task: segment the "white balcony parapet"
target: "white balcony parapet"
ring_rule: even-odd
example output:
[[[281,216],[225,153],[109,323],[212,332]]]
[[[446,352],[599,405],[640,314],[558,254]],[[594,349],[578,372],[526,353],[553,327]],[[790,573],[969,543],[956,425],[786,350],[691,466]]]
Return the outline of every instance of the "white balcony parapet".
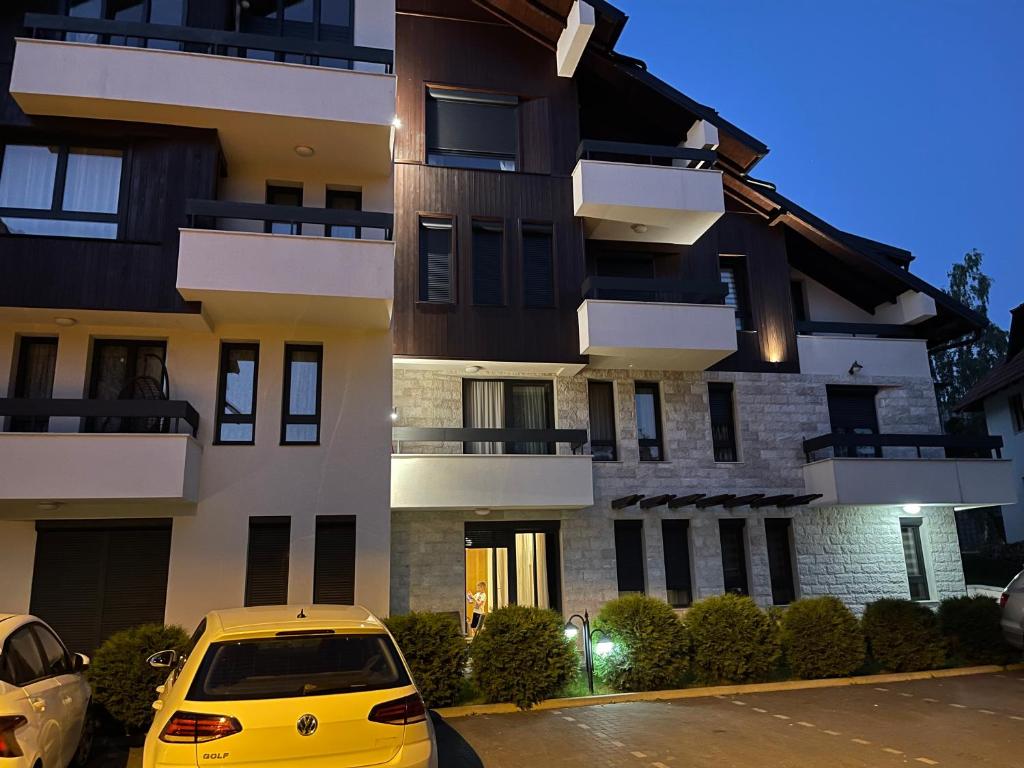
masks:
[[[880,338],[860,336],[824,335],[802,335],[797,335],[798,351],[801,373],[842,376],[849,377],[852,383],[856,383],[855,376],[849,373],[855,362],[860,365],[864,376],[886,376],[931,379],[931,374],[926,339]]]

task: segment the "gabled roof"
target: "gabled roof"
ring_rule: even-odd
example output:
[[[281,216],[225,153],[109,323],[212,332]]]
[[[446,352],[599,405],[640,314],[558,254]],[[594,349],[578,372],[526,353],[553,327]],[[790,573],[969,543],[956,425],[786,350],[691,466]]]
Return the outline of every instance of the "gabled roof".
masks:
[[[1024,303],[1012,310],[1010,340],[1006,360],[994,368],[972,387],[962,402],[955,407],[959,411],[977,411],[982,409],[984,400],[1001,391],[1024,381]]]

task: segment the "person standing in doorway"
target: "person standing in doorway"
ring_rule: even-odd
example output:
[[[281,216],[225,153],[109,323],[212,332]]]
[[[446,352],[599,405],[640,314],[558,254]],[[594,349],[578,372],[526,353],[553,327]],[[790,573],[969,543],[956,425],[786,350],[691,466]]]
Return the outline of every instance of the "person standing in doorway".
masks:
[[[467,603],[471,603],[473,606],[470,628],[470,637],[474,637],[481,628],[486,614],[488,601],[487,596],[487,587],[485,582],[481,581],[476,584],[476,593],[467,593]]]

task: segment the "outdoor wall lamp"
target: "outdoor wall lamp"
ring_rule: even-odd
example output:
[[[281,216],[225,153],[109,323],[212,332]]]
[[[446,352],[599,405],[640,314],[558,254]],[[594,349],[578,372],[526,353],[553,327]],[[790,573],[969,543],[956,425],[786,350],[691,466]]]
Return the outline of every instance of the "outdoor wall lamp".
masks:
[[[393,407],[390,413],[390,420],[394,422],[398,420],[399,414],[397,408]]]
[[[848,371],[851,376],[858,374],[863,368],[863,367],[856,359],[851,366]]]
[[[583,646],[584,658],[589,694],[594,695],[594,652],[603,657],[609,655],[614,649],[614,644],[608,636],[600,630],[591,630],[588,611],[584,610],[584,615],[574,614],[569,617],[564,628],[564,634],[566,639],[575,641],[579,637],[580,629],[573,621],[578,619],[583,629]]]

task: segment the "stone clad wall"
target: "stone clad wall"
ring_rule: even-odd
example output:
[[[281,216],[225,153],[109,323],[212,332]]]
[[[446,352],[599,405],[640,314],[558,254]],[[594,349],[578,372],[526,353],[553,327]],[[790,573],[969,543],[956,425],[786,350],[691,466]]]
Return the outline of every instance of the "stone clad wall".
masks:
[[[468,520],[539,519],[561,521],[563,609],[567,612],[596,611],[602,603],[617,596],[613,520],[621,518],[644,519],[648,594],[666,597],[661,519],[673,517],[690,519],[691,570],[696,599],[723,592],[718,519],[737,516],[747,520],[748,572],[753,597],[764,606],[772,603],[764,525],[765,517],[793,517],[794,561],[799,595],[836,594],[857,610],[881,596],[909,596],[899,525],[900,507],[838,508],[708,508],[611,510],[610,500],[630,494],[804,493],[802,439],[830,432],[826,384],[853,384],[878,386],[877,411],[882,432],[939,433],[939,419],[931,380],[875,377],[835,377],[782,374],[586,370],[580,375],[555,378],[555,415],[558,428],[588,428],[587,379],[614,382],[619,461],[594,463],[595,506],[579,511],[492,512],[486,519],[471,512],[393,512],[392,612],[412,609],[460,610],[463,587],[463,523]],[[461,426],[461,370],[444,373],[399,369],[395,371],[394,391],[400,426]],[[963,581],[952,509],[926,509],[923,533],[933,600],[963,592]],[[706,388],[709,381],[733,382],[740,457],[737,463],[714,462]],[[635,381],[659,382],[666,462],[639,462],[633,397]],[[460,452],[461,446],[443,446],[445,452]]]

